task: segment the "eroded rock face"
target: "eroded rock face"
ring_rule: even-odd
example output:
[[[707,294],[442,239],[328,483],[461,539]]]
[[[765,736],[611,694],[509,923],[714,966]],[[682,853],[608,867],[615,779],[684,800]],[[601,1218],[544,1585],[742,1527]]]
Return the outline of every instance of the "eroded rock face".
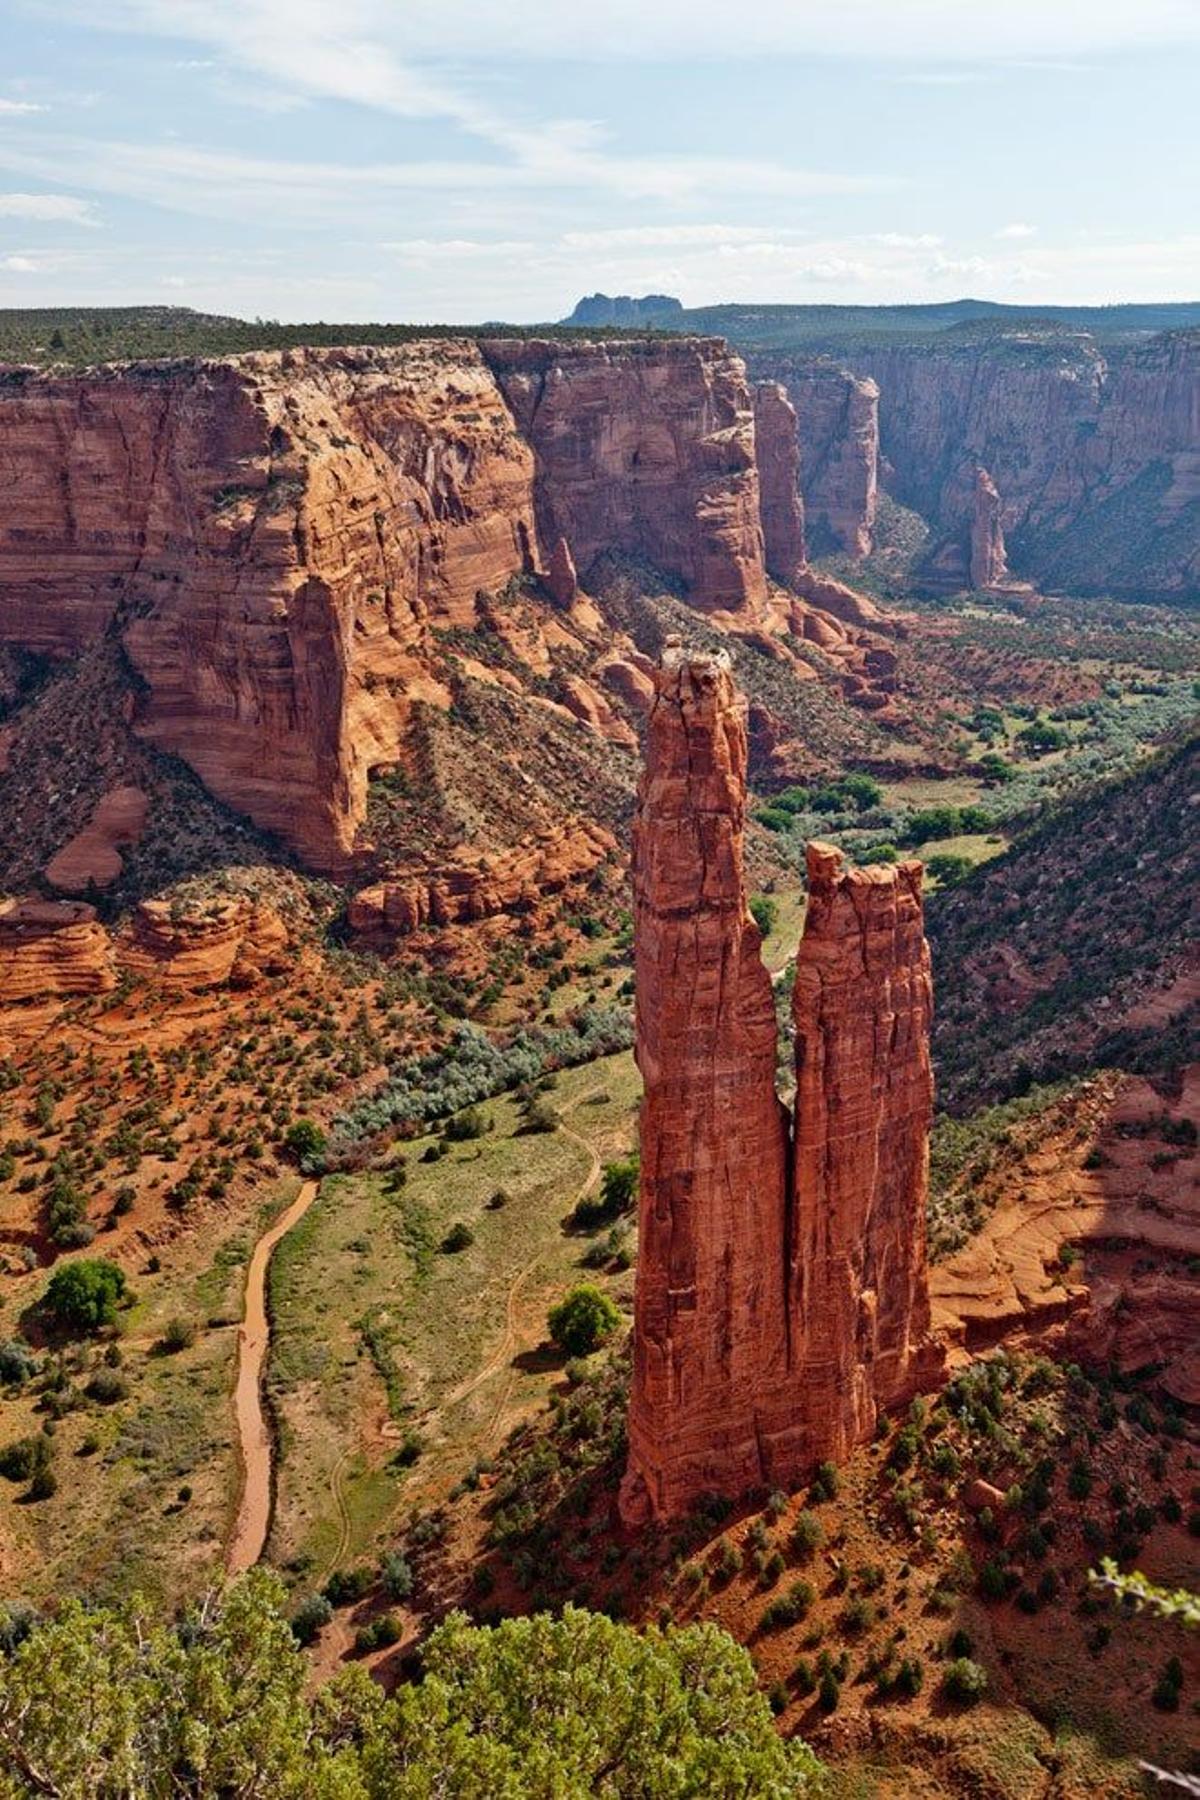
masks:
[[[797,435],[796,412],[783,385],[777,382],[759,382],[754,389],[755,436],[760,488],[760,505],[766,564],[769,573],[785,584],[793,584],[806,566],[803,502],[800,496],[800,450]]]
[[[541,900],[591,872],[615,850],[615,841],[603,828],[583,820],[551,830],[534,843],[506,851],[482,853],[464,849],[445,865],[361,890],[350,902],[348,918],[352,930],[367,937],[391,937],[529,910]]]
[[[91,888],[104,888],[117,879],[123,868],[122,850],[137,843],[144,828],[149,804],[147,795],[137,786],[127,785],[111,790],[102,797],[85,827],[60,848],[45,868],[46,881],[60,893],[83,894]]]
[[[273,909],[242,895],[201,901],[146,900],[136,909],[129,937],[118,946],[121,964],[132,972],[163,988],[199,990],[224,985],[251,986],[267,974],[283,972],[287,968],[288,930]]]
[[[923,565],[922,577],[928,584],[949,590],[969,588],[978,591],[1002,590],[1010,585],[1003,521],[1003,503],[998,489],[988,470],[968,459],[946,485],[942,500],[942,515],[952,526],[948,535],[940,540]]]
[[[928,1042],[931,998],[928,950],[923,938],[919,863],[846,872],[836,849],[819,845],[810,852],[810,908],[796,973],[797,1091],[794,1156],[775,1082],[776,1034],[773,991],[747,905],[742,856],[746,797],[746,719],[724,656],[691,656],[672,646],[657,677],[634,834],[637,1057],[645,1088],[641,1121],[642,1176],[629,1463],[620,1501],[628,1524],[679,1514],[707,1490],[735,1495],[758,1485],[792,1486],[825,1456],[839,1457],[872,1431],[879,1408],[894,1406],[938,1377],[942,1358],[930,1341],[924,1221],[932,1082]]]
[[[35,999],[109,992],[116,984],[111,942],[93,907],[80,902],[29,899],[0,902],[0,1005]]]
[[[887,484],[900,501],[919,510],[940,532],[956,525],[958,473],[964,455],[986,468],[1003,496],[1009,545],[1017,571],[1076,592],[1187,593],[1200,587],[1200,333],[1178,330],[1117,351],[1103,348],[1085,332],[1043,338],[1015,330],[987,340],[855,349],[854,370],[879,384],[881,449],[891,469]]]
[[[858,559],[871,552],[877,502],[879,461],[879,389],[872,379],[854,374],[827,359],[762,352],[748,358],[752,374],[781,382],[798,420],[799,478],[813,555],[840,551]]]
[[[478,597],[545,566],[561,603],[580,611],[572,565],[613,549],[644,557],[686,582],[696,605],[737,610],[765,594],[752,407],[742,364],[715,341],[552,343],[425,339],[396,348],[269,351],[217,361],[130,365],[65,377],[18,372],[0,387],[0,642],[65,658],[113,629],[146,684],[135,728],[153,744],[183,757],[216,796],[281,838],[312,866],[342,874],[354,853],[370,771],[401,760],[417,701],[448,707],[450,691],[430,668],[433,627],[474,628]]]
[[[568,539],[575,562],[584,573],[600,554],[616,550],[645,558],[684,579],[691,604],[706,610],[740,611],[763,600],[765,587],[752,402],[743,364],[720,340],[680,339],[649,343],[564,343],[551,340],[485,340],[480,346],[536,459],[536,512],[542,543]]]

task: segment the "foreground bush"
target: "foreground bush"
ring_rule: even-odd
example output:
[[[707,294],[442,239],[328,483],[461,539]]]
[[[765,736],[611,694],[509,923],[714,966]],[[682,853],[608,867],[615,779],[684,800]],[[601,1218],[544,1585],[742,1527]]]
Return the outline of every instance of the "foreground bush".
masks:
[[[174,1627],[152,1619],[135,1604],[121,1612],[66,1603],[55,1622],[38,1625],[0,1661],[0,1797],[52,1794],[63,1800],[164,1800],[177,1795],[239,1795],[245,1800],[482,1800],[671,1800],[684,1796],[754,1795],[756,1800],[794,1800],[819,1768],[805,1745],[780,1741],[746,1653],[713,1625],[640,1634],[605,1617],[568,1608],[560,1619],[538,1614],[484,1630],[453,1614],[428,1640],[423,1680],[387,1699],[362,1671],[347,1670],[311,1697],[306,1692],[307,1664],[279,1610],[284,1590],[274,1577],[256,1571]]]

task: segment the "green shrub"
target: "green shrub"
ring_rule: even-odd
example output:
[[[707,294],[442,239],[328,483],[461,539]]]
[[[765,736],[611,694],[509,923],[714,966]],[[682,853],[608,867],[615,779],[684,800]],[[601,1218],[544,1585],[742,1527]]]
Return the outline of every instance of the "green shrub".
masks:
[[[395,1601],[406,1601],[413,1593],[414,1579],[412,1568],[407,1559],[401,1553],[394,1551],[385,1554],[381,1561],[379,1573],[381,1586],[389,1599]]]
[[[632,1156],[609,1163],[604,1167],[599,1195],[593,1199],[585,1196],[579,1200],[572,1216],[574,1224],[582,1230],[591,1230],[612,1222],[631,1210],[637,1199],[640,1168],[639,1158],[636,1151]]]
[[[52,1467],[47,1463],[34,1474],[28,1493],[29,1500],[40,1501],[51,1498],[57,1491],[58,1481]]]
[[[931,876],[935,877],[943,887],[957,885],[971,873],[973,865],[970,858],[957,853],[938,853],[926,859],[926,868]]]
[[[782,1629],[798,1623],[807,1615],[816,1596],[811,1584],[804,1580],[796,1580],[790,1584],[786,1591],[772,1600],[762,1615],[761,1623],[764,1630]]]
[[[488,1127],[487,1117],[480,1106],[471,1106],[447,1119],[444,1129],[444,1137],[453,1142],[464,1142],[480,1138],[486,1134]]]
[[[571,1356],[581,1356],[591,1354],[614,1333],[621,1321],[619,1309],[607,1294],[592,1284],[581,1284],[573,1289],[548,1313],[548,1326],[550,1337],[560,1350]]]
[[[31,1480],[44,1468],[49,1466],[51,1453],[49,1440],[42,1434],[17,1440],[5,1447],[0,1453],[0,1476],[12,1482],[19,1483]]]
[[[56,1270],[46,1289],[43,1303],[56,1324],[73,1335],[88,1335],[114,1323],[118,1306],[127,1293],[127,1284],[123,1271],[114,1263],[100,1258],[77,1260]]]
[[[820,1463],[810,1486],[810,1499],[818,1503],[835,1499],[840,1491],[840,1478],[837,1466],[831,1461],[827,1460]]]
[[[192,1322],[177,1315],[167,1321],[161,1340],[162,1349],[169,1354],[177,1354],[190,1347],[194,1343],[195,1333]]]
[[[17,1340],[0,1341],[0,1386],[20,1386],[33,1375],[36,1369],[36,1363],[32,1352],[27,1345]]]
[[[330,1623],[333,1617],[333,1608],[329,1600],[322,1594],[311,1594],[303,1600],[292,1615],[291,1629],[298,1643],[305,1647],[311,1645],[324,1627]]]
[[[776,901],[766,894],[752,896],[749,902],[749,910],[764,940],[772,934],[778,917],[778,906]]]
[[[806,1560],[825,1542],[825,1530],[820,1518],[809,1509],[804,1509],[796,1517],[789,1539],[791,1550],[798,1560]]]
[[[440,1246],[443,1252],[450,1254],[460,1253],[471,1246],[475,1240],[473,1231],[465,1222],[459,1221],[452,1226],[443,1239]]]
[[[129,1392],[128,1384],[122,1375],[111,1369],[103,1368],[94,1373],[89,1381],[85,1390],[89,1398],[101,1405],[113,1405],[126,1398]]]
[[[291,1159],[304,1169],[316,1168],[323,1160],[327,1146],[327,1134],[315,1121],[308,1118],[301,1118],[294,1121],[287,1129],[284,1135],[284,1147]]]
[[[364,1566],[333,1571],[321,1591],[327,1602],[334,1607],[357,1603],[369,1592],[373,1580],[371,1570]]]
[[[943,1677],[942,1685],[947,1697],[954,1701],[967,1705],[976,1703],[987,1692],[988,1680],[986,1670],[978,1663],[966,1656],[955,1659],[947,1665]]]

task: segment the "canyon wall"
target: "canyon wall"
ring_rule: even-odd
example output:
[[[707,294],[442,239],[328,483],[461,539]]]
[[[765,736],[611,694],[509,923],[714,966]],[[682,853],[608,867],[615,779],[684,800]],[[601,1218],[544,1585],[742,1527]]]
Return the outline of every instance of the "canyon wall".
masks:
[[[1087,331],[1013,326],[990,332],[973,328],[890,343],[867,339],[838,348],[838,362],[817,351],[755,348],[748,325],[737,332],[753,377],[781,382],[797,412],[802,490],[810,553],[864,555],[872,548],[878,483],[931,524],[933,536],[925,573],[931,587],[1005,586],[1010,578],[1004,545],[1016,573],[1068,591],[1167,597],[1200,593],[1200,331],[1185,330],[1138,342],[1101,346]],[[995,494],[990,516],[973,486],[976,470],[984,470]]]
[[[879,390],[872,380],[857,375],[827,359],[774,352],[749,353],[747,359],[752,375],[781,384],[796,413],[798,446],[798,484],[802,493],[811,552],[818,556],[840,551],[859,559],[871,550],[876,510],[879,461]]]
[[[554,564],[556,585],[609,549],[645,558],[685,583],[694,605],[734,612],[766,596],[752,400],[741,363],[714,340],[588,342],[428,339],[397,348],[266,351],[221,360],[115,366],[71,376],[0,370],[0,481],[7,501],[0,531],[0,642],[63,659],[108,633],[117,634],[140,681],[134,727],[150,742],[185,759],[217,797],[281,838],[310,865],[341,874],[352,859],[370,770],[401,758],[414,702],[449,706],[450,693],[429,667],[432,630],[475,626],[477,596]]]
[[[880,441],[892,493],[943,530],[959,519],[963,460],[986,468],[999,494],[1001,523],[1015,572],[1067,590],[1165,596],[1200,592],[1200,332],[1179,332],[1137,345],[1102,349],[1086,334],[1009,332],[989,339],[854,350],[853,368],[875,380],[880,390]]]
[[[706,610],[738,611],[766,597],[752,401],[743,365],[720,340],[681,339],[565,344],[560,340],[484,340],[481,346],[535,460],[537,521],[543,544],[565,538],[577,567],[585,571],[599,555],[616,550],[639,556],[684,579],[691,603]]]
[[[774,991],[747,908],[742,854],[746,799],[746,719],[724,656],[689,655],[672,644],[657,677],[634,834],[637,1061],[643,1076],[639,1242],[628,1467],[620,1499],[627,1524],[681,1514],[706,1491],[737,1495],[759,1486],[794,1486],[825,1456],[837,1457],[872,1433],[878,1408],[894,1406],[938,1377],[941,1357],[930,1341],[924,1222],[931,1109],[929,955],[923,938],[919,863],[844,872],[838,851],[817,845],[810,853],[810,907],[796,972],[797,1094],[794,1150],[777,1088]]]

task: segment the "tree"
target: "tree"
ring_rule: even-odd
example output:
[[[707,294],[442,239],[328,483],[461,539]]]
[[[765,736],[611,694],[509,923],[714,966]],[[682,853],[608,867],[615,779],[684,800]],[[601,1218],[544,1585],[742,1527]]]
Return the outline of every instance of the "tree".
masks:
[[[930,875],[936,878],[942,886],[956,885],[972,872],[973,865],[970,858],[956,853],[940,853],[927,858],[925,865]]]
[[[620,1323],[621,1315],[613,1300],[595,1285],[581,1284],[573,1289],[548,1314],[548,1329],[553,1342],[569,1356],[580,1356],[590,1354],[612,1335]]]
[[[326,1133],[314,1120],[302,1118],[293,1122],[286,1131],[284,1141],[287,1152],[298,1165],[306,1170],[318,1167],[324,1157],[327,1146]]]
[[[769,937],[774,928],[778,914],[777,902],[767,895],[761,894],[752,897],[749,902],[749,909],[763,939]]]
[[[617,1219],[632,1209],[637,1197],[640,1169],[639,1155],[636,1151],[629,1157],[606,1164],[603,1171],[600,1195],[595,1198],[585,1196],[578,1201],[572,1215],[574,1224],[581,1230],[592,1230]]]
[[[49,1283],[44,1298],[44,1305],[58,1325],[74,1335],[89,1335],[114,1322],[118,1305],[126,1295],[127,1285],[124,1273],[115,1263],[103,1258],[78,1260],[56,1270]]]
[[[1040,756],[1066,747],[1071,741],[1069,732],[1063,727],[1046,720],[1038,720],[1018,732],[1016,742],[1031,755]]]
[[[181,1794],[240,1795],[246,1800],[424,1800],[437,1793],[478,1800],[501,1794],[520,1800],[552,1794],[565,1800],[676,1800],[677,1795],[753,1794],[757,1800],[796,1800],[821,1771],[805,1744],[778,1738],[748,1655],[715,1625],[641,1632],[569,1606],[559,1618],[541,1614],[481,1629],[454,1613],[429,1637],[421,1683],[401,1686],[390,1701],[361,1670],[347,1670],[310,1696],[308,1664],[282,1611],[285,1590],[275,1576],[257,1570],[169,1624],[135,1600],[119,1610],[66,1601],[49,1622],[26,1621],[6,1639],[0,1663],[0,1800],[43,1794],[74,1800],[136,1795],[141,1800],[172,1800]],[[300,1631],[319,1630],[325,1609],[309,1601],[296,1617]]]
[[[371,1800],[443,1793],[481,1800],[489,1794],[555,1795],[567,1800],[667,1800],[667,1796],[752,1794],[759,1800],[789,1800],[803,1792],[820,1767],[804,1744],[782,1741],[774,1732],[768,1700],[758,1691],[751,1659],[728,1636],[710,1624],[640,1633],[569,1605],[559,1619],[543,1614],[506,1621],[492,1630],[475,1627],[454,1614],[433,1634],[426,1649],[424,1681],[399,1690],[363,1760]]]
[[[906,842],[917,845],[930,840],[955,836],[960,830],[961,818],[960,809],[954,806],[945,805],[914,812],[909,819],[905,831]]]
[[[979,771],[984,784],[990,786],[1005,785],[1015,780],[1016,772],[1010,763],[999,752],[989,751],[979,759]]]

